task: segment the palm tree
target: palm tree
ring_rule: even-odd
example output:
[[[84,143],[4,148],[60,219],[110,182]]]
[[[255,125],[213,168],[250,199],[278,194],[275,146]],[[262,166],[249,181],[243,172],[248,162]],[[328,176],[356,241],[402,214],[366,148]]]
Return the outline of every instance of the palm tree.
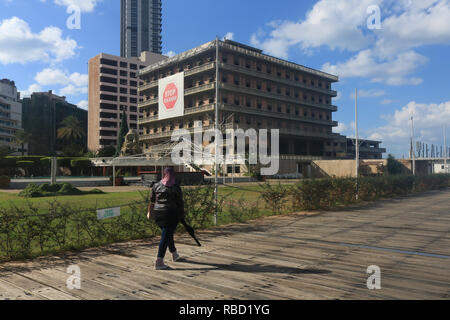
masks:
[[[25,144],[30,142],[32,135],[28,132],[23,131],[25,130],[17,130],[15,134],[15,141],[19,144],[21,145],[22,157],[24,154],[24,146]]]
[[[80,122],[75,116],[71,115],[62,120],[60,124],[60,128],[58,130],[57,135],[58,139],[66,140],[68,141],[79,140],[85,136],[86,135]]]

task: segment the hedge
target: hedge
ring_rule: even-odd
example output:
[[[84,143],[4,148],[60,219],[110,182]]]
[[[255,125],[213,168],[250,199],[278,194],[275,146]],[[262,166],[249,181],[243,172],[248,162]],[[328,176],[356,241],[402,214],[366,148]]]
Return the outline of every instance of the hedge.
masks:
[[[75,160],[71,160],[71,167],[74,168],[86,168],[90,167],[92,163],[91,162],[89,159],[73,159]]]

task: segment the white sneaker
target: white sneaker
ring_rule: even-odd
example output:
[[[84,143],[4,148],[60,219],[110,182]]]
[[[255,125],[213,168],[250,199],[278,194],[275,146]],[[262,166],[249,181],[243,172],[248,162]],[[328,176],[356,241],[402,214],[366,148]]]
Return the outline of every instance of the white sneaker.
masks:
[[[168,269],[168,266],[164,264],[164,259],[161,258],[157,258],[156,262],[155,263],[155,270],[163,270]]]

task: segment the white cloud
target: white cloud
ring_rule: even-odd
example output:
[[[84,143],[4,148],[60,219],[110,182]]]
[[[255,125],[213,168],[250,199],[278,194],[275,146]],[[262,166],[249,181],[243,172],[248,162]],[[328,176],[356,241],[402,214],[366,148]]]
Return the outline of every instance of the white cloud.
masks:
[[[343,133],[347,131],[348,130],[348,126],[344,123],[343,122],[339,122],[337,127],[333,127],[333,132],[336,133],[342,134]]]
[[[103,0],[54,0],[54,3],[61,6],[67,6],[65,7],[75,6],[80,8],[81,12],[92,12],[95,8],[98,3],[102,1]]]
[[[368,98],[384,96],[385,95],[385,91],[381,90],[377,90],[373,89],[368,90],[360,89],[362,90],[358,90],[358,98]],[[355,99],[355,93],[353,93],[350,95],[350,99]]]
[[[177,54],[173,51],[171,50],[163,54],[165,56],[169,57],[169,58],[174,56]]]
[[[372,82],[384,83],[390,85],[402,85],[407,84],[416,85],[421,83],[423,79],[410,76],[418,67],[424,65],[429,59],[413,51],[405,52],[387,60],[381,60],[375,55],[373,50],[369,49],[361,51],[356,55],[345,62],[334,64],[327,63],[322,66],[323,71],[338,75],[343,78],[348,77],[359,77],[370,78]]]
[[[88,74],[81,74],[77,72],[70,74],[66,71],[58,69],[52,68],[47,68],[36,74],[35,79],[38,85],[43,86],[65,86],[59,90],[57,94],[63,96],[86,94],[88,91]]]
[[[80,108],[86,110],[88,110],[88,102],[87,100],[83,100],[81,101],[76,105]]]
[[[407,155],[409,151],[411,132],[411,116],[414,115],[415,140],[429,143],[442,144],[442,131],[444,126],[450,124],[450,101],[445,102],[438,104],[422,104],[412,101],[405,106],[391,114],[383,115],[382,118],[386,121],[385,125],[370,130],[370,139],[382,140],[385,145],[388,145],[388,152],[400,155],[404,154]]]
[[[380,104],[384,105],[393,103],[393,100],[387,99],[385,99],[381,101]]]
[[[369,45],[371,37],[364,34],[361,26],[365,24],[367,17],[366,10],[369,5],[376,5],[381,3],[381,0],[348,0],[344,1],[326,0],[320,0],[314,6],[306,15],[306,19],[297,22],[293,21],[273,21],[266,25],[273,29],[267,38],[260,40],[262,33],[252,35],[252,41],[254,45],[258,45],[270,54],[277,55],[283,58],[288,58],[288,51],[290,47],[298,47],[304,50],[326,46],[333,50],[337,49],[355,51],[363,49]]]
[[[71,84],[69,84],[69,85],[60,89],[59,89],[57,94],[61,96],[75,96],[88,93],[88,88],[86,87],[77,87]]]
[[[19,90],[22,98],[25,97],[30,97],[32,93],[37,92],[42,92],[42,87],[38,84],[32,84],[25,90]]]
[[[304,20],[296,21],[275,21],[266,25],[271,31],[265,31],[261,28],[251,36],[251,43],[271,54],[287,59],[292,48],[300,48],[304,53],[311,54],[312,50],[318,49],[325,46],[332,50],[355,52],[353,56],[346,61],[340,62],[328,62],[323,65],[323,70],[338,75],[342,78],[351,77],[369,78],[374,82],[384,83],[388,85],[417,85],[422,83],[422,79],[411,75],[421,66],[427,62],[427,58],[412,50],[425,45],[450,44],[450,0],[425,0],[421,1],[401,0],[319,0],[307,14]],[[381,30],[368,30],[367,25],[368,14],[366,10],[371,5],[378,5],[381,9]]]
[[[28,62],[40,61],[47,62],[59,62],[74,56],[77,45],[76,41],[69,38],[63,38],[61,29],[54,27],[48,27],[37,33],[33,33],[27,22],[17,17],[13,17],[9,19],[5,19],[0,22],[0,63],[6,64],[15,63],[20,63],[24,64]]]
[[[228,32],[223,38],[223,40],[227,39],[228,40],[233,40],[234,36],[234,33],[232,32]]]

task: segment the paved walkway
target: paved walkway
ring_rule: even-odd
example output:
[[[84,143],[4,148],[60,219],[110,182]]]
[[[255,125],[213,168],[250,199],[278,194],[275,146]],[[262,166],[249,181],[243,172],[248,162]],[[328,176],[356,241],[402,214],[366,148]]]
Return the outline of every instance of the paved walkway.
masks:
[[[131,242],[110,246],[106,248],[88,250],[72,256],[44,258],[24,263],[11,263],[0,265],[0,299],[245,299],[450,299],[450,190],[391,200],[385,200],[360,207],[305,216],[300,214],[269,218],[244,224],[231,225],[200,233],[200,238],[204,246],[196,247],[186,235],[176,235],[179,252],[186,258],[184,262],[168,262],[172,269],[167,271],[153,271],[153,263],[157,248],[156,240]],[[381,290],[368,290],[366,283],[369,276],[366,271],[370,265],[378,265],[381,271]],[[81,289],[67,289],[67,266],[77,264],[81,271]]]

